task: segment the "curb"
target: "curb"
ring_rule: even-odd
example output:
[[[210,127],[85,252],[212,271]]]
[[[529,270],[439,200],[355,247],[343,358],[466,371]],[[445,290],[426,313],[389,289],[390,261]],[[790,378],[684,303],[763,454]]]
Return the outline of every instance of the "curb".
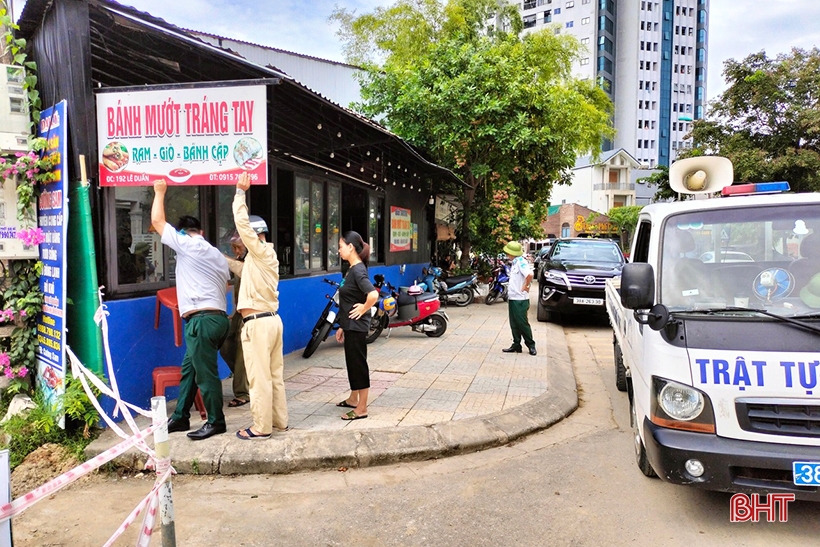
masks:
[[[523,437],[548,428],[573,412],[578,406],[577,389],[563,328],[547,322],[548,349],[547,362],[548,391],[535,399],[509,409],[478,417],[420,426],[373,428],[364,428],[351,431],[292,431],[261,442],[236,443],[231,434],[211,438],[215,441],[185,442],[173,447],[171,454],[174,468],[180,473],[206,475],[279,474],[323,469],[365,467],[411,461],[419,461],[470,453],[508,444]],[[132,450],[113,460],[109,465],[119,469],[142,470],[145,463],[144,453]],[[87,458],[93,458],[108,448],[94,442],[84,451]]]

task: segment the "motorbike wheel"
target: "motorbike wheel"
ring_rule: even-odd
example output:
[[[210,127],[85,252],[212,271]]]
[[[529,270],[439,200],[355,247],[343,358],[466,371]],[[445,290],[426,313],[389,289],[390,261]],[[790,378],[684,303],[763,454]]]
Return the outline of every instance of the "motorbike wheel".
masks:
[[[429,337],[438,337],[442,336],[445,332],[447,327],[447,321],[440,314],[434,314],[429,317],[429,323],[435,326],[435,331],[425,331],[425,335]]]
[[[453,296],[454,302],[457,306],[461,307],[465,307],[472,303],[474,298],[474,294],[471,288],[463,288],[460,292]]]
[[[490,290],[485,298],[485,303],[486,305],[490,305],[494,303],[498,298],[499,296],[499,292],[495,290]]]
[[[366,343],[369,344],[373,342],[382,334],[383,328],[382,318],[378,315],[374,315],[371,319],[369,330],[366,337]]]
[[[316,331],[315,331],[309,343],[303,352],[303,358],[308,358],[315,352],[318,347],[327,337],[331,329],[331,323],[326,322]]]

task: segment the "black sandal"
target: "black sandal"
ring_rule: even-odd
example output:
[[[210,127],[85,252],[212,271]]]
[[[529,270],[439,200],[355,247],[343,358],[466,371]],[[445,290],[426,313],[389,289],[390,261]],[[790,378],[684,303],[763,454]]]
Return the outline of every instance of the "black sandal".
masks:
[[[336,404],[337,407],[354,408],[356,408],[356,405],[352,405],[345,400],[342,401]]]
[[[227,406],[233,408],[240,407],[245,405],[249,403],[249,400],[244,400],[237,398],[233,398],[228,404]]]

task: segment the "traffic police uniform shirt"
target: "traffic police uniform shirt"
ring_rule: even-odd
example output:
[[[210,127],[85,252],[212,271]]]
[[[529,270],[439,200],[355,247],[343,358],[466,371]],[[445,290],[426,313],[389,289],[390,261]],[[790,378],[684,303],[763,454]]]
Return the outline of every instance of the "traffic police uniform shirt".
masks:
[[[529,300],[529,294],[523,290],[526,278],[532,274],[532,270],[527,260],[522,256],[514,257],[510,271],[510,279],[508,287],[509,300]]]

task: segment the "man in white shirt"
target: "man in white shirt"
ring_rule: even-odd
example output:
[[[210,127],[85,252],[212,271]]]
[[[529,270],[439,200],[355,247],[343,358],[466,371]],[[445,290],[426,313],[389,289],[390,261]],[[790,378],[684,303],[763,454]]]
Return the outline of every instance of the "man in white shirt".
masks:
[[[523,249],[520,243],[513,241],[507,244],[503,250],[512,262],[510,270],[510,278],[508,288],[508,302],[509,318],[513,339],[511,347],[501,350],[506,353],[522,353],[521,341],[522,337],[529,350],[529,354],[533,356],[537,354],[531,328],[529,324],[527,315],[530,302],[529,291],[533,278],[533,272],[528,262],[523,256]]]
[[[228,332],[229,322],[226,314],[227,304],[226,294],[229,272],[227,261],[220,251],[204,239],[199,219],[188,216],[180,218],[178,230],[166,222],[164,202],[167,185],[165,180],[161,179],[154,182],[155,193],[151,214],[152,226],[161,236],[162,243],[176,251],[176,283],[179,312],[185,322],[185,334],[186,351],[181,367],[182,371],[177,406],[168,423],[168,433],[189,430],[190,409],[199,387],[207,413],[207,422],[198,430],[187,434],[193,440],[201,440],[227,431],[222,405],[222,387],[218,372],[217,357],[218,351]]]

